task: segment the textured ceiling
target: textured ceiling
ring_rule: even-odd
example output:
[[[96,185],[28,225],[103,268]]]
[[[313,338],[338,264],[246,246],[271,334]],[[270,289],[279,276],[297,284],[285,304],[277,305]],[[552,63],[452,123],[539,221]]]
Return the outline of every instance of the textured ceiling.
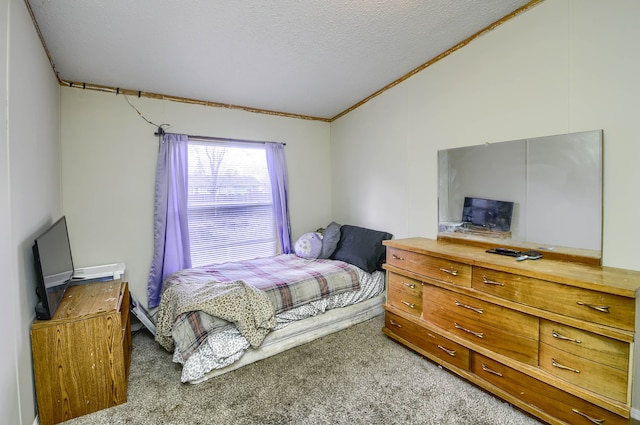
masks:
[[[311,117],[332,118],[442,53],[526,4],[528,0],[244,0],[28,0],[59,79],[66,81],[99,85]]]

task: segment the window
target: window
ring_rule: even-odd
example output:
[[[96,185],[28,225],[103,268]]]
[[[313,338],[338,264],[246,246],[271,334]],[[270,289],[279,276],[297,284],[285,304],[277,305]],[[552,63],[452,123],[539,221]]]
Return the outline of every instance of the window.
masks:
[[[210,264],[276,255],[277,247],[270,182],[264,145],[253,143],[217,143],[189,139],[188,166],[188,218],[192,265],[194,267]]]

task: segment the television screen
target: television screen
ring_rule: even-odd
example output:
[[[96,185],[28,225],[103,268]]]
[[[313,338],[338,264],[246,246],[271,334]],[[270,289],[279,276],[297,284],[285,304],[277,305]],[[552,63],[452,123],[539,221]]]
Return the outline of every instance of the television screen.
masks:
[[[40,301],[36,307],[36,315],[38,319],[48,320],[53,316],[71,280],[74,270],[66,220],[63,216],[34,240],[33,250],[37,281],[36,291]]]
[[[510,231],[512,215],[514,203],[512,202],[503,201],[469,197],[465,197],[462,216],[463,223],[488,229],[488,230],[505,232]]]

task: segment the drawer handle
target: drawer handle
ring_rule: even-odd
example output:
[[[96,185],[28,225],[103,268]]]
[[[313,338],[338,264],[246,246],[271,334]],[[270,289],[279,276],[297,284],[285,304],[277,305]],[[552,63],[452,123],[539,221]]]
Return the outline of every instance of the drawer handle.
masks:
[[[484,334],[485,333],[472,331],[461,326],[458,323],[454,322],[454,327],[463,331],[471,334],[479,338],[484,338]]]
[[[505,284],[500,282],[494,281],[489,279],[485,276],[483,276],[483,283],[491,285],[502,286],[506,285]]]
[[[415,304],[411,303],[401,300],[401,304],[402,303],[406,305],[410,308],[413,309],[415,308]]]
[[[404,258],[399,256],[395,254],[392,254],[392,258],[396,260],[404,261]]]
[[[577,414],[587,419],[592,422],[592,423],[601,425],[605,424],[605,419],[597,419],[590,416],[574,408],[573,407],[572,411]]]
[[[402,282],[403,285],[409,287],[411,289],[415,289],[416,285],[412,283],[410,283]]]
[[[609,313],[609,306],[602,306],[594,305],[582,302],[583,301],[577,301],[577,304],[583,306],[585,306],[598,311],[605,313]]]
[[[482,370],[500,377],[504,376],[499,372],[493,370],[488,367],[487,367],[483,362],[481,366]]]
[[[460,302],[456,300],[455,301],[455,305],[461,307],[471,310],[480,314],[483,314],[483,309],[474,307]]]
[[[559,363],[554,359],[552,359],[552,365],[560,369],[571,371],[576,373],[580,373],[580,371],[576,369],[563,365]]]
[[[394,326],[398,328],[402,328],[402,325],[401,325],[393,320],[394,319],[390,319],[390,325]]]
[[[552,332],[552,336],[555,338],[562,340],[573,342],[579,344],[582,342],[580,340],[564,336],[557,332],[558,331],[553,330]]]
[[[439,270],[446,273],[451,275],[456,276],[458,275],[458,271],[457,270],[442,268],[439,269]]]
[[[438,348],[442,350],[449,355],[453,357],[457,356],[456,355],[456,351],[455,350],[451,350],[444,347],[440,345],[437,345]]]

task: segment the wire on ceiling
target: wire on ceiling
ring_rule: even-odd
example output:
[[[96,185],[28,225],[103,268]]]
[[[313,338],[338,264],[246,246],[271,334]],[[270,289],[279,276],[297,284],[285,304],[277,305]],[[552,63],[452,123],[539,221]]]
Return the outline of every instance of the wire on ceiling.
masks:
[[[123,94],[123,96],[127,102],[137,113],[142,119],[151,125],[152,125],[158,129],[156,133],[153,134],[156,136],[160,136],[158,137],[164,136],[165,132],[163,127],[165,126],[169,127],[171,125],[169,124],[161,124],[159,125],[154,123],[145,117],[132,103],[129,99],[126,94]],[[116,96],[118,94],[119,90],[116,92]],[[139,98],[140,96],[140,91],[138,96]]]
[[[189,139],[202,140],[213,141],[232,142],[255,143],[268,143],[270,142],[252,140],[242,139],[226,138],[206,136],[201,136],[187,135]],[[164,136],[166,133],[163,127],[170,127],[170,124],[161,124],[159,125],[154,123],[145,117],[133,104],[124,93],[123,96],[127,102],[137,113],[141,118],[151,125],[152,125],[158,129],[153,135],[160,137]],[[286,147],[286,143],[278,142],[274,143],[280,143]],[[118,94],[118,91],[115,93]]]

